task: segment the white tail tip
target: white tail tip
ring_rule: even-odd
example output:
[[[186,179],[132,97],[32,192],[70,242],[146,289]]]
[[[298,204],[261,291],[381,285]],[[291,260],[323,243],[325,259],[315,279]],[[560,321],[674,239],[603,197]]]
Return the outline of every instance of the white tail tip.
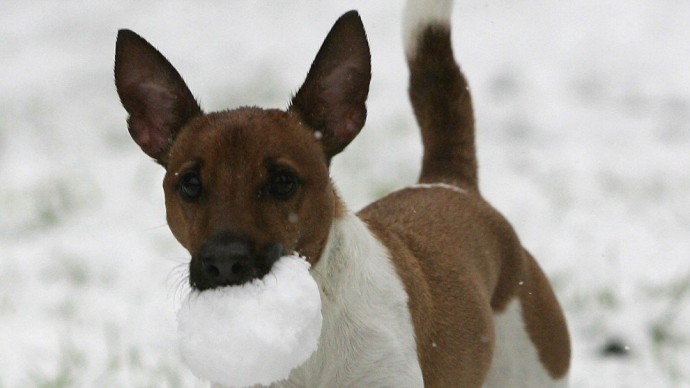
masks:
[[[406,54],[408,59],[414,58],[417,47],[418,39],[419,34],[429,25],[434,25],[449,26],[452,8],[452,0],[408,0],[405,6],[403,18],[403,36]]]

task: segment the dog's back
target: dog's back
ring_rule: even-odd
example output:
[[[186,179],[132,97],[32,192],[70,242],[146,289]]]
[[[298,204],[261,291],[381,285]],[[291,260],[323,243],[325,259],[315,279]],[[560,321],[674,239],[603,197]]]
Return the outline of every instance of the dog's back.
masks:
[[[547,280],[529,253],[523,248],[509,223],[481,197],[478,186],[472,102],[469,88],[453,57],[449,21],[451,1],[408,1],[405,18],[405,42],[410,74],[409,94],[422,135],[425,150],[419,184],[392,194],[366,207],[358,214],[385,245],[398,251],[392,258],[409,296],[418,352],[426,386],[496,386],[553,386],[564,384],[569,367],[570,345],[565,320]]]

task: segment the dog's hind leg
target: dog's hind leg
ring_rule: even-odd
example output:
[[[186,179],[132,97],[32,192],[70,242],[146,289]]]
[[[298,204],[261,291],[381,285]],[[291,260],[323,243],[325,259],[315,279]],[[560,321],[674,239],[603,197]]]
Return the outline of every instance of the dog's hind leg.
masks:
[[[406,5],[404,20],[404,40],[407,59],[410,71],[409,94],[416,118],[421,128],[424,151],[423,163],[419,183],[433,183],[440,182],[453,184],[472,191],[478,191],[473,108],[468,85],[453,56],[451,41],[450,19],[452,4],[451,0],[409,0]]]

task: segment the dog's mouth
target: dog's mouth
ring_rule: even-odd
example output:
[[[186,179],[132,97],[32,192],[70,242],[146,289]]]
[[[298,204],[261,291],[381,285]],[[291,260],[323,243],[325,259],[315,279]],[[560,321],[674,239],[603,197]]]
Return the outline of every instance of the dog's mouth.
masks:
[[[196,257],[192,257],[189,268],[190,274],[189,279],[192,290],[203,291],[220,287],[240,285],[262,278],[271,271],[273,265],[279,258],[287,253],[281,244],[270,244],[259,252],[252,253],[249,244],[239,239],[227,236],[220,236],[205,244]]]

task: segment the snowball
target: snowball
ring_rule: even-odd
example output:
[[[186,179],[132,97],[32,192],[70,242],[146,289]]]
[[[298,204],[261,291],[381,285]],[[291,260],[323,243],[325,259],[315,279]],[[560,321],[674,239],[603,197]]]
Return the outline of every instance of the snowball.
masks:
[[[303,364],[317,348],[322,323],[320,295],[317,284],[309,273],[309,265],[304,259],[294,256],[286,256],[277,261],[270,272],[263,278],[243,285],[226,287],[193,293],[184,301],[178,313],[178,326],[179,346],[183,359],[197,377],[226,386],[240,387],[258,384],[266,385],[287,378],[291,370]]]

